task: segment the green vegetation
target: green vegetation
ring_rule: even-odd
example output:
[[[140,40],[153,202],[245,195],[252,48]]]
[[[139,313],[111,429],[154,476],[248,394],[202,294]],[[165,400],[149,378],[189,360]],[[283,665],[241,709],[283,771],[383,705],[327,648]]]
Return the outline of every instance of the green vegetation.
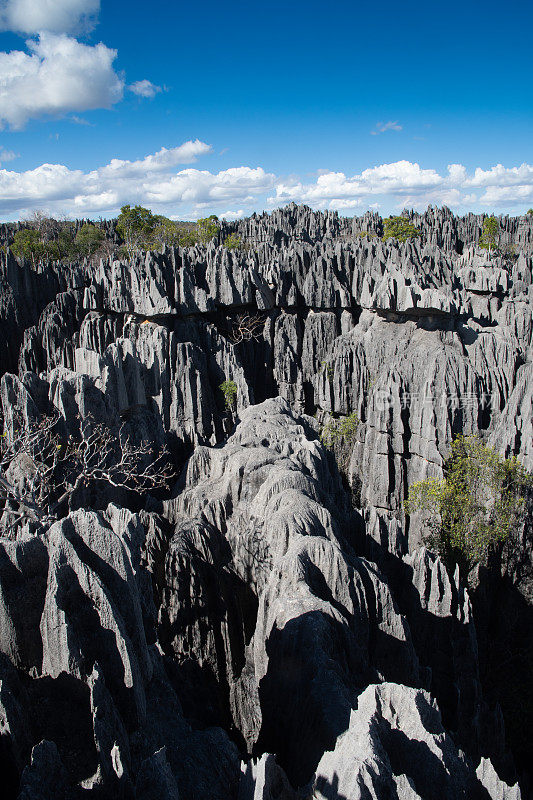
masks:
[[[219,233],[218,218],[215,214],[208,217],[198,220],[196,225],[197,229],[198,238],[201,243],[205,244],[212,240]]]
[[[531,209],[528,209],[527,214],[528,215],[529,215],[533,216],[533,208],[529,208]]]
[[[428,544],[445,558],[449,565],[459,564],[463,571],[467,571],[477,563],[482,562],[494,546],[508,537],[511,530],[523,519],[525,508],[525,496],[527,489],[533,486],[532,477],[522,466],[516,457],[505,459],[475,436],[459,436],[452,443],[451,452],[444,469],[445,476],[442,480],[431,478],[411,485],[405,506],[408,514],[421,511],[429,531],[427,538]]]
[[[479,246],[489,250],[489,252],[496,249],[498,243],[499,231],[499,224],[497,219],[493,216],[484,219],[482,230],[482,235],[479,241]]]
[[[197,238],[193,230],[186,230],[180,237],[179,244],[183,247],[187,247],[194,246],[197,242]]]
[[[240,237],[236,233],[232,233],[225,239],[224,243],[224,247],[228,249],[239,249],[242,247],[243,243]]]
[[[27,228],[16,231],[11,247],[12,252],[17,258],[28,260],[34,265],[41,260],[45,258],[46,254],[46,249],[44,244],[38,231],[31,228]]]
[[[132,206],[128,204],[122,207],[116,223],[116,230],[123,243],[120,247],[108,236],[103,228],[87,221],[76,231],[75,223],[53,219],[37,211],[24,227],[16,231],[9,245],[16,258],[29,260],[33,265],[69,259],[109,256],[115,253],[120,257],[131,258],[136,254],[153,249],[180,246],[187,247],[208,242],[219,233],[218,219],[214,215],[196,222],[177,222],[161,215],[154,215],[150,209],[138,205]],[[229,247],[240,246],[240,240],[229,238]]]
[[[325,373],[329,382],[331,383],[333,381],[334,373],[333,367],[329,364],[327,360],[323,360],[322,362],[321,360],[321,365],[322,369]]]
[[[237,393],[237,384],[232,380],[224,381],[219,387],[222,392],[224,396],[226,410],[232,412],[235,408]]]
[[[52,218],[47,218],[40,214],[36,214],[29,222],[27,227],[17,230],[10,245],[10,249],[17,258],[29,261],[34,265],[41,262],[46,263],[82,257],[93,257],[103,246],[106,240],[105,232],[93,224],[83,224],[74,236],[75,227],[72,222],[56,220]]]
[[[104,231],[92,224],[86,223],[78,231],[74,239],[74,243],[80,255],[88,257],[92,257],[101,247],[105,239],[105,235]]]
[[[121,207],[121,212],[118,218],[116,227],[118,232],[124,241],[124,246],[127,253],[130,257],[136,252],[150,248],[152,241],[152,236],[156,222],[155,218],[150,210],[137,205],[132,208],[129,204]]]
[[[377,237],[377,234],[370,231],[364,230],[357,234],[358,237],[363,238],[372,239]]]
[[[174,247],[182,244],[184,233],[178,224],[170,219],[160,215],[153,216],[153,225],[149,241],[152,247],[157,247],[161,248],[165,246]]]
[[[321,431],[320,438],[322,442],[328,449],[332,449],[336,443],[353,443],[359,423],[358,415],[353,411],[351,415],[337,418],[331,418]]]
[[[382,237],[384,241],[391,238],[397,239],[398,241],[403,242],[421,236],[421,231],[406,218],[402,216],[391,216],[383,221],[384,228],[383,237]]]
[[[122,207],[117,222],[117,230],[124,242],[125,253],[131,258],[135,253],[165,246],[193,246],[199,242],[206,244],[219,233],[217,217],[213,215],[207,218],[199,219],[196,224],[190,223],[177,222],[161,215],[155,215],[148,209],[138,205],[133,207],[127,205]]]

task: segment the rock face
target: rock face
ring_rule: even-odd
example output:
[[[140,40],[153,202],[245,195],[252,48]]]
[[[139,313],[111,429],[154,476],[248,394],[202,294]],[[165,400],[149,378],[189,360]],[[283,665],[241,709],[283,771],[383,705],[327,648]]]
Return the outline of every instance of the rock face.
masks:
[[[0,392],[7,435],[53,413],[63,434],[74,436],[88,416],[139,441],[168,446],[180,477],[165,497],[132,497],[105,483],[74,495],[57,520],[20,524],[2,508],[0,546],[0,760],[9,798],[87,798],[240,800],[316,798],[528,798],[533,654],[526,642],[533,641],[531,517],[497,568],[481,573],[473,596],[423,544],[421,525],[402,510],[410,483],[441,474],[454,434],[479,432],[505,456],[515,454],[533,469],[531,392],[533,224],[528,218],[501,220],[502,237],[517,248],[517,257],[506,261],[477,252],[482,217],[455,218],[446,208],[412,216],[423,236],[405,244],[380,239],[382,221],[374,213],[350,220],[294,206],[224,226],[252,244],[246,252],[210,246],[151,253],[139,259],[33,270],[8,256],[0,271]],[[352,413],[358,421],[334,457],[320,440],[321,424]],[[25,481],[33,466],[28,456],[10,464],[10,480]],[[220,386],[226,380],[235,384],[236,404],[226,408]]]

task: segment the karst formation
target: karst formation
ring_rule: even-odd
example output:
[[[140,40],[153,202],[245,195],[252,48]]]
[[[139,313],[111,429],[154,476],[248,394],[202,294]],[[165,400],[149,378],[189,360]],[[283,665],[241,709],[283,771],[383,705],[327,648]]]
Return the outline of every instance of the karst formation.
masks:
[[[45,513],[19,507],[10,495],[2,501],[0,528],[0,790],[6,800],[440,800],[517,800],[531,797],[533,752],[533,567],[531,513],[506,543],[467,575],[452,569],[428,546],[421,519],[404,511],[410,485],[429,477],[440,478],[454,435],[478,434],[504,457],[514,456],[533,471],[533,216],[500,218],[501,239],[509,248],[495,253],[479,248],[483,216],[456,217],[446,208],[409,215],[422,236],[405,242],[382,238],[382,219],[372,212],[352,219],[293,205],[222,226],[242,238],[244,248],[226,249],[220,238],[208,244],[151,251],[132,258],[34,266],[5,251],[0,264],[0,387],[5,441],[53,425],[57,441],[76,442],[85,423],[120,439],[166,449],[169,484],[145,491],[103,480],[83,481]],[[35,461],[22,447],[2,468],[0,479],[21,491],[34,479]],[[355,420],[340,454],[323,439],[324,426],[346,418]]]

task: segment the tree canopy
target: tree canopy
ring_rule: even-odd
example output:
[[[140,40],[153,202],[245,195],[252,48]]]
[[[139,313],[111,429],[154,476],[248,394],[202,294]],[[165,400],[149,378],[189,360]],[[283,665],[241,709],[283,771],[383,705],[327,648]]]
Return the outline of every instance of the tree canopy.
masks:
[[[197,231],[200,242],[206,243],[213,239],[217,235],[219,230],[218,222],[218,218],[215,214],[208,217],[197,220]]]
[[[238,249],[242,247],[242,241],[240,237],[235,233],[232,233],[225,239],[223,244],[225,248],[230,249]]]
[[[192,246],[198,243],[207,243],[219,233],[218,218],[214,215],[200,219],[194,224],[174,221],[162,215],[154,215],[151,210],[138,205],[133,207],[126,205],[121,208],[121,212],[117,220],[117,231],[122,238],[127,255],[131,257],[134,253],[164,246]]]
[[[419,237],[421,234],[420,230],[406,218],[402,216],[391,216],[383,221],[384,230],[383,233],[383,240],[394,238],[401,242],[404,242],[410,239]]]
[[[90,257],[98,251],[105,239],[105,233],[99,228],[92,224],[86,223],[77,232],[74,242],[80,255]]]
[[[406,507],[407,513],[422,512],[427,531],[428,543],[450,563],[456,563],[467,569],[479,562],[483,561],[492,547],[507,538],[510,532],[523,518],[525,510],[525,496],[528,489],[533,485],[531,476],[515,457],[506,459],[475,436],[458,436],[452,443],[450,455],[445,464],[443,480],[432,478],[416,483],[410,487]]]
[[[498,243],[499,233],[499,223],[495,216],[492,215],[484,220],[482,230],[482,235],[479,241],[479,246],[490,251],[496,249]]]
[[[12,251],[17,258],[31,261],[34,265],[45,256],[46,249],[39,233],[36,229],[30,228],[26,228],[16,231],[11,247]]]

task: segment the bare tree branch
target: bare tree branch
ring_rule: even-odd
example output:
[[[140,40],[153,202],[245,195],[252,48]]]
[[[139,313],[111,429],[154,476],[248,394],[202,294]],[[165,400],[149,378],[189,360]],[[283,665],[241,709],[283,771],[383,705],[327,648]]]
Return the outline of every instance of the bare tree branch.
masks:
[[[9,431],[6,427],[0,438],[0,497],[8,514],[16,519],[46,523],[58,518],[62,507],[79,487],[102,482],[114,487],[143,493],[168,488],[174,474],[166,447],[155,450],[150,442],[135,443],[125,434],[124,423],[117,432],[88,416],[79,420],[79,436],[65,439],[58,432],[60,418],[59,414],[49,417],[43,417],[36,423],[26,423],[20,416],[15,418]]]
[[[263,332],[265,321],[258,315],[253,315],[243,314],[238,316],[233,325],[230,337],[236,345],[244,341],[249,341],[260,338]]]

